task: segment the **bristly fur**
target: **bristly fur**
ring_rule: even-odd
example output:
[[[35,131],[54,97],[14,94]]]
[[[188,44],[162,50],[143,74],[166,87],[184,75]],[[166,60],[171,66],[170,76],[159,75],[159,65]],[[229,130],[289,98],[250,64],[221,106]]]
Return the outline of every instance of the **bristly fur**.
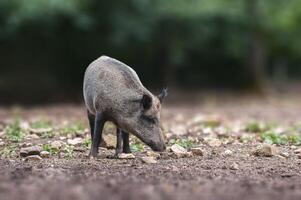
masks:
[[[125,130],[132,133],[154,149],[159,149],[164,147],[164,143],[159,123],[160,119],[161,103],[167,94],[167,90],[165,88],[162,94],[157,97],[144,87],[135,71],[125,64],[115,59],[105,56],[101,56],[101,57],[92,62],[86,70],[84,78],[83,92],[86,106],[89,112],[93,114],[101,113],[108,117],[109,120],[114,122],[120,129]],[[153,119],[151,120],[144,120],[146,119]]]

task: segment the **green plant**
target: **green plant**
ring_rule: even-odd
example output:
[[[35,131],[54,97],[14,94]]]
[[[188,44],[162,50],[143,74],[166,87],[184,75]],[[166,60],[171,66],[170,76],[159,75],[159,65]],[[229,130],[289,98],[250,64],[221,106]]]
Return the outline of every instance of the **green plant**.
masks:
[[[172,139],[168,142],[173,145],[173,144],[177,144],[187,149],[188,149],[194,146],[196,143],[195,139],[191,138],[181,138],[177,139]]]
[[[70,145],[66,145],[68,146],[65,146],[64,150],[65,154],[65,156],[69,158],[73,158],[74,156],[74,147]]]
[[[87,138],[85,138],[82,143],[83,146],[87,148],[89,148],[91,144],[91,139]]]
[[[20,119],[18,118],[17,117],[14,121],[5,128],[5,135],[7,139],[13,142],[17,142],[21,141],[24,137],[24,134],[20,126]]]
[[[45,144],[42,146],[42,150],[45,151],[49,152],[51,155],[55,155],[58,154],[59,150],[55,148],[52,148],[50,144]]]
[[[138,143],[134,143],[130,145],[131,150],[134,152],[140,152],[144,151],[144,145],[142,143],[136,142]]]
[[[270,144],[286,144],[288,143],[288,139],[286,135],[281,135],[271,131],[268,131],[261,133],[260,136],[263,141],[264,142]]]
[[[255,133],[259,133],[271,130],[272,129],[276,126],[272,123],[263,124],[258,122],[251,122],[246,125],[245,130],[247,132]]]
[[[16,151],[17,147],[17,145],[8,145],[10,146],[6,146],[0,150],[0,157],[2,158],[6,158],[10,157],[15,156],[17,155]]]

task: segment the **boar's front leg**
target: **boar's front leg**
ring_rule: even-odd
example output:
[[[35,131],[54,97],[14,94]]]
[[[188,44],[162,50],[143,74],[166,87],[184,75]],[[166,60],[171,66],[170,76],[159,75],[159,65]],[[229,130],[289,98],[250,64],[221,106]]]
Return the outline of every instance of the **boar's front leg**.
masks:
[[[131,153],[131,151],[129,143],[129,133],[124,131],[122,131],[123,145],[123,153]]]
[[[117,156],[121,153],[122,153],[123,142],[122,137],[122,130],[118,128],[117,129],[117,140],[115,153],[114,157],[117,158],[119,157]]]
[[[97,157],[98,152],[98,148],[102,138],[102,132],[105,122],[105,118],[103,114],[104,113],[96,113],[95,120],[94,132],[92,141],[91,150],[91,154],[93,157]]]

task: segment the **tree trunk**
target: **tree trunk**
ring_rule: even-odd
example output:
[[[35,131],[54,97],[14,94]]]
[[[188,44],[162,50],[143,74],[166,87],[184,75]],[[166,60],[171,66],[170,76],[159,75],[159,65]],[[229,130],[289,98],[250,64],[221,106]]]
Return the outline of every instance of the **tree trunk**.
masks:
[[[249,22],[249,35],[247,55],[246,62],[246,68],[251,85],[251,88],[258,92],[262,92],[266,86],[265,65],[266,57],[264,44],[260,27],[258,23],[260,20],[260,16],[258,4],[258,0],[245,0],[247,19],[248,24]]]

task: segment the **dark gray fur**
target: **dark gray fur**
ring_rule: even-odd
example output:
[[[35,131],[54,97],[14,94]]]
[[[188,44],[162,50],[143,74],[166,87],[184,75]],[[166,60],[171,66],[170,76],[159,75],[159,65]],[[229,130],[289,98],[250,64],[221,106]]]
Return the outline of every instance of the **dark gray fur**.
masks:
[[[143,86],[134,70],[118,60],[106,56],[102,56],[91,63],[85,73],[83,90],[85,102],[88,111],[88,115],[91,128],[92,145],[91,152],[94,157],[98,154],[96,149],[101,139],[101,132],[105,121],[113,121],[117,126],[119,132],[124,132],[123,141],[128,141],[128,137],[126,137],[129,132],[135,135],[154,150],[161,151],[165,150],[165,145],[160,127],[160,119],[161,103],[166,94],[166,90],[160,95],[160,99],[154,95]],[[129,150],[128,143],[126,145],[127,152]],[[119,134],[118,138],[123,138]]]

